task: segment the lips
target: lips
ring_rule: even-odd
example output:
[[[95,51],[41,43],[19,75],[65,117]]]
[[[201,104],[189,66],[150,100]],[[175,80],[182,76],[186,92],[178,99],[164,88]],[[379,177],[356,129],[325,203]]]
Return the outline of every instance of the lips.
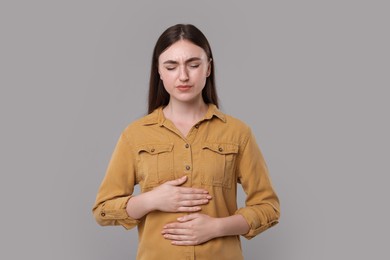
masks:
[[[185,91],[190,89],[192,87],[189,85],[180,85],[176,87],[178,90]]]

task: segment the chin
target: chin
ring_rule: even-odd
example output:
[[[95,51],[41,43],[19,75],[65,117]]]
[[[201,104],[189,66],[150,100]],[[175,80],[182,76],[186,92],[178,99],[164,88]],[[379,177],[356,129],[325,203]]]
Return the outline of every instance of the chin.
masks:
[[[196,102],[200,99],[202,99],[202,96],[200,95],[195,95],[197,96],[191,95],[179,95],[181,96],[177,96],[171,97],[175,100],[179,102],[188,103],[192,103]]]

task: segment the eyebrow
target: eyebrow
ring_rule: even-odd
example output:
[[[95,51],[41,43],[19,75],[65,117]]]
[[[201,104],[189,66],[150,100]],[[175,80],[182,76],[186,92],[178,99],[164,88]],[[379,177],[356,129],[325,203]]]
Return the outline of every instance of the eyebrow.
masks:
[[[202,59],[198,57],[192,57],[185,61],[185,63],[187,63],[195,61],[199,61]],[[178,64],[178,62],[173,60],[168,60],[164,62],[162,63],[164,64]]]

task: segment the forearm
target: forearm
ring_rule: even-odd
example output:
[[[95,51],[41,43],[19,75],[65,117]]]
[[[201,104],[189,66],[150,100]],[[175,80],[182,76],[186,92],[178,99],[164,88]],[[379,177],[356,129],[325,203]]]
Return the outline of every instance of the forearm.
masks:
[[[142,218],[144,216],[150,212],[154,210],[153,201],[151,197],[151,192],[147,192],[134,196],[128,200],[126,208],[127,213],[131,218],[138,219]]]
[[[248,224],[243,216],[239,214],[238,214],[222,218],[218,218],[216,222],[216,237],[230,236],[237,235],[241,235],[246,234],[249,230],[250,228]]]

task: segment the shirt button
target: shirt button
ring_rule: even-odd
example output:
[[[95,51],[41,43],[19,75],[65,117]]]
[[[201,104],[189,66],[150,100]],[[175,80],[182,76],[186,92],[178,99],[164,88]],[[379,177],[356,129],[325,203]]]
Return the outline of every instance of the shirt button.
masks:
[[[219,152],[222,152],[223,150],[224,149],[220,147],[218,148]]]
[[[187,171],[191,169],[191,168],[188,164],[185,168]]]
[[[101,214],[102,217],[105,217],[106,214],[103,212]]]
[[[153,147],[151,150],[152,154],[155,150]]]
[[[199,124],[197,124],[196,123],[195,128],[199,128]]]
[[[185,148],[189,148],[189,144],[185,144]]]

